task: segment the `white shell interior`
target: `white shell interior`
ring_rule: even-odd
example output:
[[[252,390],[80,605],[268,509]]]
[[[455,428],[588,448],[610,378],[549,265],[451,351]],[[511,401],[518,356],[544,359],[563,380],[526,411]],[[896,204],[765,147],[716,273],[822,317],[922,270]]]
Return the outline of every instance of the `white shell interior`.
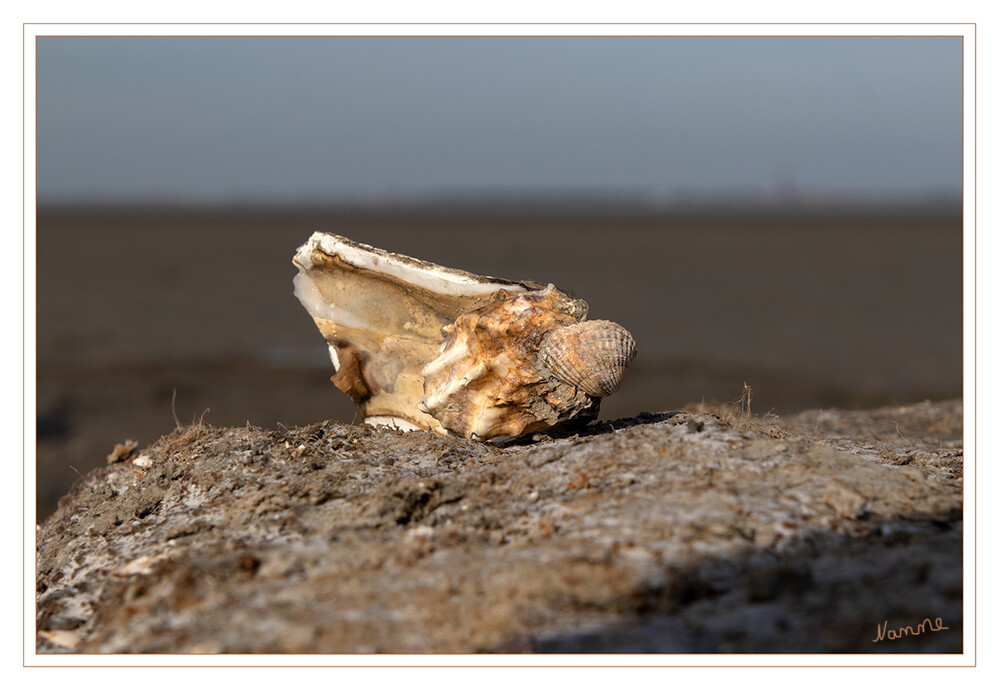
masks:
[[[316,231],[306,243],[299,248],[295,261],[308,271],[312,266],[311,255],[314,250],[318,250],[330,256],[339,256],[341,260],[353,266],[378,272],[443,295],[460,296],[487,296],[501,289],[510,292],[522,292],[527,289],[514,281],[503,281],[414,259],[359,243],[345,242],[336,236]],[[300,288],[296,282],[296,293],[312,314],[322,313],[322,302],[318,303],[308,295],[303,296],[304,288]],[[338,313],[337,318],[329,317],[329,320],[346,323]],[[319,307],[319,311],[313,311],[308,305]]]

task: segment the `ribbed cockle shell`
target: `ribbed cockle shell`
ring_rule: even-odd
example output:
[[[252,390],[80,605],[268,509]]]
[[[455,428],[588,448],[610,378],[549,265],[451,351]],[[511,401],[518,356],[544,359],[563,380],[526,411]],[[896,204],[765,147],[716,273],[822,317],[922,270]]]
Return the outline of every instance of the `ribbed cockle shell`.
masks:
[[[596,397],[605,397],[617,391],[623,382],[627,367],[637,353],[637,346],[634,339],[628,331],[616,323],[604,319],[577,323],[551,331],[542,343],[539,352],[541,366],[554,378],[577,387],[589,395]]]

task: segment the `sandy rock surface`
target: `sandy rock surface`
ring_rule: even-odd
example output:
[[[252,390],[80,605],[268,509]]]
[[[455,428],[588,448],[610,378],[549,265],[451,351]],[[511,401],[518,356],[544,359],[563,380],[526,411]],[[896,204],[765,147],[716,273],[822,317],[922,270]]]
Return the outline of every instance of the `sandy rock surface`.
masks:
[[[954,652],[962,651],[962,407],[959,400],[861,412],[815,411],[784,419],[697,408],[592,425],[579,435],[501,446],[333,423],[286,429],[185,427],[142,449],[111,454],[110,463],[79,482],[37,532],[37,649],[42,652],[236,653],[477,652]],[[875,641],[881,632],[917,626],[929,617],[932,626]]]

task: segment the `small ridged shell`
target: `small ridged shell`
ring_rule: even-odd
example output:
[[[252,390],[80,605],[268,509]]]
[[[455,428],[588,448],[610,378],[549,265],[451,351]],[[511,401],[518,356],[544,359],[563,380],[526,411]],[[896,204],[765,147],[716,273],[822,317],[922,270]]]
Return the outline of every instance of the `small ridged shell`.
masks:
[[[637,353],[637,346],[634,339],[628,331],[614,322],[603,320],[582,322],[554,330],[547,336],[539,351],[540,363],[553,378],[575,386],[593,397],[605,397],[617,391],[623,381],[627,367]]]

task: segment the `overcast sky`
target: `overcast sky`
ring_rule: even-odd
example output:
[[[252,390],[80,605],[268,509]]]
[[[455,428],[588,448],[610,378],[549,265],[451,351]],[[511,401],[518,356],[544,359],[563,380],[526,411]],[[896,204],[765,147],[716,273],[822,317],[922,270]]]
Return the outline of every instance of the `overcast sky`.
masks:
[[[961,38],[50,38],[37,39],[38,192],[40,201],[338,201],[502,194],[633,193],[671,197],[731,195],[912,196],[959,192],[961,183],[962,129],[962,49]]]

